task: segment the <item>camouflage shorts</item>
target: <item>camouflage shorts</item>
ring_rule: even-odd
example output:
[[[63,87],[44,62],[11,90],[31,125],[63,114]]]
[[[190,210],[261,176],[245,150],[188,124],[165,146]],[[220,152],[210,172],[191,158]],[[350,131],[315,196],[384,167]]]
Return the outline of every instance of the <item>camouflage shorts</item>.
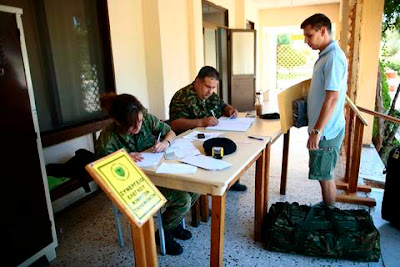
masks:
[[[334,170],[336,165],[344,135],[344,128],[334,139],[328,140],[321,140],[319,144],[319,150],[309,150],[309,179],[316,180],[331,180],[334,176]]]

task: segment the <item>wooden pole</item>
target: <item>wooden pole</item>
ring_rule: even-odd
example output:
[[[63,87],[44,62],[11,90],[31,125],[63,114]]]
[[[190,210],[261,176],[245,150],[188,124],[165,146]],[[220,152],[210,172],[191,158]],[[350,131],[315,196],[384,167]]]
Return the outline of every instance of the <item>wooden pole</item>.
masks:
[[[208,222],[209,218],[209,207],[208,196],[206,195],[201,195],[199,201],[200,199],[200,217],[202,222]]]
[[[347,124],[346,135],[346,141],[345,145],[346,151],[346,167],[344,181],[345,183],[349,183],[351,166],[352,166],[352,161],[351,159],[352,153],[353,147],[352,149],[353,131],[353,125],[355,113],[354,112],[350,107],[349,110],[349,119]]]
[[[265,201],[264,196],[265,176],[265,161],[264,163],[265,155],[265,148],[259,157],[256,162],[255,188],[255,208],[254,213],[255,211],[254,230],[254,240],[260,242],[262,239],[262,232],[261,234],[263,224],[265,207],[264,206]]]
[[[158,266],[157,257],[156,247],[155,242],[155,237],[154,224],[153,217],[150,218],[145,224],[138,228],[135,224],[131,223],[131,229],[133,244],[135,259],[135,266],[142,267],[153,267]]]
[[[217,266],[223,266],[223,249],[224,241],[225,219],[225,211],[226,193],[222,196],[212,196],[212,208],[211,231],[211,247],[210,266],[214,267]]]
[[[289,147],[290,135],[290,130],[288,130],[287,133],[284,134],[284,138],[282,162],[282,171],[281,178],[280,193],[281,195],[285,195],[286,193],[287,177],[288,161]]]
[[[354,149],[353,154],[351,159],[352,163],[351,166],[351,170],[349,180],[349,188],[347,193],[355,193],[357,190],[358,177],[359,173],[361,155],[362,143],[363,134],[364,126],[361,121],[358,117],[356,117],[354,143],[353,142]]]

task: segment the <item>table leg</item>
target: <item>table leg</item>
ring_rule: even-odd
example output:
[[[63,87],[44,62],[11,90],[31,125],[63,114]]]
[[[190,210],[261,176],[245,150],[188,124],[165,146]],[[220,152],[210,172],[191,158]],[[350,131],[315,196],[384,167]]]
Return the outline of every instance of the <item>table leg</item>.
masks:
[[[264,218],[265,206],[264,208],[265,198],[265,194],[264,190],[265,186],[265,160],[266,152],[264,149],[256,162],[255,185],[255,209],[254,232],[254,239],[259,242],[262,241],[262,230]]]
[[[272,143],[270,142],[269,142],[266,147],[265,151],[264,162],[265,167],[264,172],[264,185],[263,194],[264,200],[263,198],[264,211],[262,219],[264,223],[268,212],[268,200],[269,194],[268,196],[269,188],[270,168],[270,156]]]
[[[200,224],[200,199],[198,199],[192,207],[191,210],[191,217],[192,215],[191,225],[194,227],[198,227]]]
[[[135,259],[135,266],[158,266],[156,250],[155,239],[154,225],[153,218],[151,217],[142,227],[138,227],[131,222],[131,229],[133,244]]]
[[[211,234],[211,247],[210,266],[214,267],[215,266],[223,266],[223,244],[224,240],[225,218],[225,211],[226,193],[222,196],[212,196],[212,203]]]
[[[283,153],[282,158],[282,172],[281,177],[280,194],[284,195],[286,194],[287,174],[288,163],[289,149],[290,130],[288,130],[284,135]]]
[[[201,221],[204,222],[208,222],[209,218],[209,209],[208,196],[206,195],[201,195],[200,198],[200,209]]]

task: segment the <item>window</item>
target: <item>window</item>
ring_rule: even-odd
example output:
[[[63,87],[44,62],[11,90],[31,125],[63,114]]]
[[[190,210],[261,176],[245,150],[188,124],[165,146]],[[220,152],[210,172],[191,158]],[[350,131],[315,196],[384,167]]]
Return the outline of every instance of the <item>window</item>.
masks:
[[[212,3],[207,1],[202,0],[202,6],[203,22],[206,22],[212,24],[216,26],[228,27],[228,10]]]
[[[42,0],[16,0],[8,4],[23,9],[23,23],[37,110],[42,137],[52,134],[54,143],[65,140],[65,136],[56,141],[58,133],[67,130],[71,133],[76,132],[77,136],[93,131],[92,126],[85,130],[85,126],[104,120],[107,116],[100,108],[99,95],[109,91],[115,91],[115,86],[111,55],[110,40],[107,6],[107,0],[72,0],[64,1]],[[5,4],[11,1],[0,1]]]

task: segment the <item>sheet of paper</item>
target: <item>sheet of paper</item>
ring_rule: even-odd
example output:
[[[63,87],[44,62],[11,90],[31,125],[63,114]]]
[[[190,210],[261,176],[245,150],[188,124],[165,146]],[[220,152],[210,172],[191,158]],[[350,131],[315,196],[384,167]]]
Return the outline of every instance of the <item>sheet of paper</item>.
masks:
[[[217,170],[222,170],[231,166],[232,166],[232,164],[228,162],[222,160],[214,159],[214,158],[203,155],[198,155],[194,156],[187,157],[180,159],[180,161],[189,164],[208,170],[216,171]]]
[[[170,147],[166,150],[165,155],[166,160],[170,160],[182,158],[188,156],[196,155],[200,154],[200,151],[194,146],[190,140],[182,138],[176,138],[172,143]]]
[[[166,163],[164,162],[157,168],[156,173],[160,173],[181,174],[193,174],[197,171],[197,167],[192,165],[177,163]]]
[[[212,130],[233,131],[235,131],[244,132],[248,130],[251,125],[254,121],[254,118],[236,118],[230,119],[226,117],[222,117],[218,119],[219,121],[218,125],[205,127],[207,128],[205,129]]]
[[[160,161],[164,154],[163,152],[161,153],[157,153],[143,152],[141,153],[140,153],[143,158],[143,160],[139,162],[136,162],[136,165],[140,167],[149,167],[157,165]]]
[[[183,138],[191,140],[196,140],[203,141],[208,140],[208,139],[217,137],[222,135],[222,133],[218,132],[203,132],[195,130],[193,131],[187,135],[183,136]],[[196,136],[199,134],[202,133],[206,137],[201,139]]]

